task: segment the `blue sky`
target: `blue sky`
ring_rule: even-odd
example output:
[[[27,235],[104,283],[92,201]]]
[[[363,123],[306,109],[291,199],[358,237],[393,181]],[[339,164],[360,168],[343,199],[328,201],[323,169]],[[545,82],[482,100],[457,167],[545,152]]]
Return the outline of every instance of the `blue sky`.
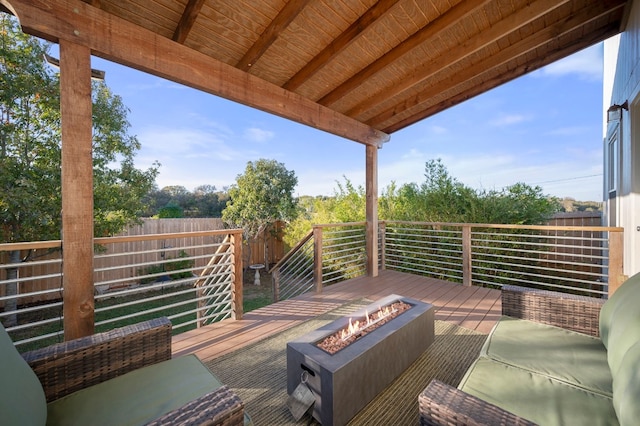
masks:
[[[424,164],[430,159],[441,158],[451,175],[472,188],[497,189],[520,182],[541,186],[545,194],[582,200],[602,201],[602,43],[422,121],[394,134],[379,152],[379,188],[383,190],[392,180],[399,184],[424,181]],[[137,167],[147,168],[156,160],[161,163],[157,186],[181,185],[190,190],[201,184],[215,185],[219,190],[234,183],[237,175],[243,172],[247,163],[261,158],[274,159],[294,171],[299,180],[295,195],[332,195],[344,176],[357,185],[363,185],[365,177],[365,149],[363,145],[149,75],[94,57],[92,66],[106,71],[106,82],[113,92],[121,96],[130,110],[131,133],[137,136],[143,146],[136,158]]]

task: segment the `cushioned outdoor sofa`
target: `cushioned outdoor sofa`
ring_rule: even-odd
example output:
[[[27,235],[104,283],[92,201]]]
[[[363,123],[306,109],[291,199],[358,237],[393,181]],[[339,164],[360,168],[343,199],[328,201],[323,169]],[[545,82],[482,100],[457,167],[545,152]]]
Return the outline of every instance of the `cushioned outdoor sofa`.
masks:
[[[608,300],[514,287],[504,287],[502,294],[503,316],[489,335],[479,357],[469,369],[457,389],[435,380],[419,395],[421,425],[481,424],[602,425],[640,425],[640,273],[625,282]]]
[[[244,405],[237,395],[225,386],[193,355],[171,359],[171,323],[166,317],[141,323],[32,351],[21,356],[15,348],[5,329],[0,325],[0,424],[5,425],[110,425],[175,424],[240,425],[250,421],[244,414]]]

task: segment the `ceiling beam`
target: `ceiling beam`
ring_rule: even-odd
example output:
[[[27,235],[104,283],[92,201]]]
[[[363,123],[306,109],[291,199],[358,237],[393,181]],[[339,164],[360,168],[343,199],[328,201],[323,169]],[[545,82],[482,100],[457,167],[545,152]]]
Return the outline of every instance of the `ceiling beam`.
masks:
[[[390,137],[386,134],[310,100],[173,41],[77,0],[10,0],[24,30],[55,42],[64,39],[89,47],[94,55],[255,108],[367,145],[382,146]]]
[[[424,66],[411,70],[407,70],[407,74],[386,87],[382,87],[380,91],[373,91],[368,94],[367,98],[345,113],[345,115],[356,118],[368,110],[372,110],[381,103],[430,78],[442,70],[459,62],[536,20],[545,14],[562,6],[571,0],[538,0],[520,9],[477,34],[472,34],[468,40],[450,49],[444,54],[437,57]]]
[[[394,132],[404,128],[418,121],[433,115],[453,106],[470,99],[504,83],[510,81],[527,73],[543,67],[585,48],[602,41],[620,32],[618,23],[610,23],[603,27],[588,34],[578,42],[572,42],[567,46],[559,47],[552,51],[546,56],[538,58],[534,61],[521,64],[514,68],[499,75],[486,79],[482,84],[473,86],[472,88],[461,92],[456,95],[448,96],[446,101],[434,105],[428,108],[387,126],[383,130],[387,132]],[[489,73],[493,69],[488,69],[477,75],[478,76]]]
[[[279,36],[308,4],[310,0],[290,0],[281,10],[275,18],[265,29],[261,35],[236,65],[237,68],[247,72],[277,39]]]
[[[342,33],[329,44],[283,85],[285,89],[294,91],[308,80],[345,49],[363,32],[372,24],[386,13],[390,8],[396,4],[399,0],[380,0],[368,10]]]
[[[190,32],[203,5],[205,0],[189,0],[184,10],[180,20],[174,32],[172,39],[181,44],[185,42]]]
[[[411,98],[402,101],[367,120],[368,124],[376,123],[379,128],[388,127],[388,123],[400,110],[405,111],[418,106],[430,103],[434,97],[464,83],[480,74],[479,70],[492,70],[547,44],[553,40],[568,34],[586,22],[592,22],[607,14],[612,12],[610,8],[595,0],[592,8],[581,8],[579,12],[569,19],[565,17],[559,17],[557,22],[548,24],[546,28],[527,37],[480,62],[472,65],[444,79]]]
[[[462,1],[444,13],[381,57],[373,62],[327,94],[317,102],[328,107],[358,87],[378,72],[382,70],[407,53],[436,35],[440,32],[456,24],[462,19],[468,16],[478,9],[483,7],[493,0],[481,0],[476,1]]]

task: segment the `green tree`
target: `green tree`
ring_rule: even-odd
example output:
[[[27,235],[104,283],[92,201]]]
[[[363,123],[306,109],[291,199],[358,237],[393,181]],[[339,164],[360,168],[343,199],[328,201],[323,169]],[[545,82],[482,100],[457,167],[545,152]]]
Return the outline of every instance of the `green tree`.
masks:
[[[170,201],[167,205],[160,209],[158,214],[158,218],[180,218],[184,217],[184,212],[182,208],[174,201]]]
[[[277,220],[289,222],[295,219],[299,213],[296,201],[293,196],[293,192],[298,182],[294,172],[286,169],[285,165],[274,160],[260,159],[254,162],[248,162],[244,174],[238,175],[236,179],[236,184],[229,189],[230,200],[223,212],[222,219],[229,225],[242,228],[246,239],[250,240],[255,238],[270,227]]]
[[[3,13],[0,19],[0,218],[2,224],[0,242],[10,242],[54,239],[60,239],[61,209],[61,176],[60,169],[61,149],[59,75],[44,62],[43,58],[49,46],[22,32],[15,18]],[[119,96],[113,94],[103,81],[92,83],[93,119],[93,151],[95,236],[105,236],[118,232],[137,219],[143,208],[142,199],[151,189],[157,173],[157,164],[145,171],[137,170],[133,164],[134,155],[140,148],[139,140],[127,134],[130,126],[127,120],[128,111]]]
[[[44,62],[44,54],[48,52],[49,46],[22,32],[16,19],[6,14],[1,14],[0,19],[0,242],[12,242],[59,239],[61,234],[61,151],[59,75]],[[128,135],[127,109],[119,96],[113,95],[104,82],[92,82],[93,122],[94,202],[95,236],[105,236],[118,232],[128,224],[136,221],[143,208],[142,197],[150,191],[157,174],[157,163],[144,172],[133,167],[133,158],[140,145],[136,138]],[[9,254],[12,263],[24,261],[18,252]],[[15,310],[15,298],[7,302],[7,310]],[[16,278],[16,269],[8,269],[8,279]],[[15,284],[7,287],[7,295],[15,294]],[[9,317],[7,323],[15,322],[15,317]]]

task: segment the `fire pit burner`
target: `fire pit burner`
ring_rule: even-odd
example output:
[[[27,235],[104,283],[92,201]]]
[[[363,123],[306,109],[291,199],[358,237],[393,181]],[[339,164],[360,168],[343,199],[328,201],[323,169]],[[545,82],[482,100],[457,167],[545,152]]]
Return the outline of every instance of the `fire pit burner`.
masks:
[[[307,384],[315,396],[312,416],[323,425],[344,425],[419,357],[434,340],[434,308],[430,304],[396,295],[391,295],[349,315],[317,329],[287,344],[287,389],[290,396],[300,383],[303,371],[307,380]],[[350,318],[364,318],[366,313],[377,311],[379,306],[384,307],[400,301],[408,305],[409,309],[358,339],[332,355],[318,347],[317,343],[327,337],[333,335],[348,326]]]
[[[383,306],[379,306],[377,311],[371,313],[365,310],[365,315],[361,317],[349,317],[349,322],[348,326],[339,331],[320,340],[316,345],[327,352],[333,354],[340,350],[399,315],[403,312],[411,308],[412,306],[399,300],[389,305]]]

